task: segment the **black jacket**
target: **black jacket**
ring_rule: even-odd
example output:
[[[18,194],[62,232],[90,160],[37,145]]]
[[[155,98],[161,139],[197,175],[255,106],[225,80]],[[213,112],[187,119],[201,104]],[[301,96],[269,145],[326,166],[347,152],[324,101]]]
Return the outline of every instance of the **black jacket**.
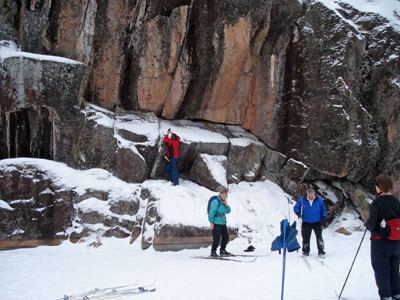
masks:
[[[395,197],[391,195],[383,195],[381,196],[377,196],[370,206],[369,213],[369,218],[367,222],[367,229],[372,232],[372,236],[379,235],[380,224],[383,219],[390,220],[400,218],[400,201]]]

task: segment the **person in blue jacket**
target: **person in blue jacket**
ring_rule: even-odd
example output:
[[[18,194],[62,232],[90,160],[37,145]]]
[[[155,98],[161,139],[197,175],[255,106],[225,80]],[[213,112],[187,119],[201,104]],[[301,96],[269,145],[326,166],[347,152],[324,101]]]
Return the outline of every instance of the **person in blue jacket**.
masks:
[[[228,193],[227,189],[222,188],[217,196],[213,196],[209,201],[208,210],[208,219],[210,223],[210,227],[212,231],[213,237],[213,242],[211,250],[211,257],[218,257],[218,254],[216,252],[219,245],[221,242],[220,249],[220,256],[229,256],[232,254],[226,251],[226,246],[229,241],[229,235],[226,223],[226,214],[230,214],[231,209],[227,201]]]
[[[306,190],[306,196],[300,197],[294,207],[294,211],[297,216],[302,219],[302,226],[301,230],[302,234],[302,249],[303,255],[308,256],[310,251],[310,241],[311,233],[313,230],[316,236],[318,251],[318,255],[322,256],[325,255],[324,246],[324,242],[322,236],[322,222],[325,222],[327,214],[325,205],[322,198],[315,195],[315,190],[311,187]]]

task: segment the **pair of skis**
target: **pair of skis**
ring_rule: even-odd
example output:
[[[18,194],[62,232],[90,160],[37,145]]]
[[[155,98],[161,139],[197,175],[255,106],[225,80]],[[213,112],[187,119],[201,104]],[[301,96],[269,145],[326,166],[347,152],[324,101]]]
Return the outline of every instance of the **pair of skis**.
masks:
[[[94,299],[98,300],[103,299],[108,299],[125,296],[130,296],[135,295],[152,292],[156,291],[155,283],[148,285],[140,285],[142,286],[134,285],[126,285],[107,288],[96,288],[90,291],[84,293],[73,295],[64,295],[64,297],[56,300],[89,300]]]
[[[202,259],[219,260],[236,262],[245,263],[251,263],[255,261],[258,257],[265,257],[268,255],[237,255],[231,254],[233,255],[225,256],[219,256],[215,257],[211,256],[195,256],[191,258]]]

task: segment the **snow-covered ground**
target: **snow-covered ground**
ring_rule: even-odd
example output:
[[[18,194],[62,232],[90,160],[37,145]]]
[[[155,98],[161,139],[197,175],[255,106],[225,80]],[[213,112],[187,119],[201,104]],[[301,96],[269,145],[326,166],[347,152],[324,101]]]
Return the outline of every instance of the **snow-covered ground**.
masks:
[[[188,250],[177,252],[156,252],[151,249],[142,252],[138,243],[130,245],[127,239],[120,240],[112,238],[103,239],[103,246],[94,249],[84,244],[73,244],[66,242],[59,246],[42,246],[37,248],[0,251],[0,283],[1,299],[7,300],[28,299],[54,299],[61,298],[66,294],[77,294],[96,288],[102,288],[130,284],[146,284],[155,282],[157,288],[156,292],[122,298],[123,299],[280,299],[282,256],[275,252],[271,253],[269,243],[259,242],[255,244],[256,250],[253,254],[266,255],[251,263],[243,263],[197,259],[192,257],[209,254],[210,249]],[[346,213],[323,232],[328,256],[323,261],[316,256],[315,240],[312,240],[311,256],[305,259],[295,252],[287,255],[285,299],[320,300],[336,299],[343,283],[363,233],[363,228],[355,213]],[[369,257],[369,241],[366,237],[343,295],[348,299],[376,300],[377,294]],[[246,239],[238,239],[228,244],[228,250],[238,254],[246,254],[242,251],[249,246]],[[347,236],[334,232],[339,225],[354,231],[352,235]]]

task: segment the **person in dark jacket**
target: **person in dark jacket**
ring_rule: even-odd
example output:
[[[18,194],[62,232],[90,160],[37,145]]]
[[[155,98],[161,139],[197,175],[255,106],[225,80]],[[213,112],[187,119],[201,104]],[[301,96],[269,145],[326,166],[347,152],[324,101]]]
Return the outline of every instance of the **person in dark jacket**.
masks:
[[[220,252],[220,256],[229,256],[232,254],[226,251],[226,246],[229,241],[229,235],[226,223],[226,214],[230,214],[231,209],[227,201],[228,193],[228,189],[221,188],[218,195],[212,197],[209,201],[208,219],[210,223],[210,227],[212,231],[213,237],[213,242],[211,250],[211,257],[218,257],[216,251],[221,241]]]
[[[316,196],[314,189],[310,187],[306,192],[306,196],[300,197],[294,207],[294,211],[297,216],[303,220],[301,229],[302,237],[302,249],[303,255],[308,256],[310,251],[310,241],[311,233],[313,230],[316,236],[318,251],[318,255],[322,256],[325,255],[324,246],[324,242],[322,236],[322,224],[326,219],[327,214],[325,205],[321,197]]]
[[[178,166],[179,152],[180,140],[179,136],[171,131],[171,129],[168,129],[167,134],[165,134],[163,141],[165,145],[165,157],[167,161],[166,172],[170,181],[175,185],[179,185],[179,177]]]
[[[371,233],[371,262],[374,272],[379,295],[381,300],[400,300],[400,277],[399,273],[400,255],[400,241],[386,239],[387,235],[386,227],[388,226],[387,221],[400,218],[400,203],[398,199],[392,195],[393,184],[391,178],[385,175],[380,175],[376,177],[375,187],[377,194],[376,198],[372,203],[369,210],[369,218],[367,222],[367,228]]]

